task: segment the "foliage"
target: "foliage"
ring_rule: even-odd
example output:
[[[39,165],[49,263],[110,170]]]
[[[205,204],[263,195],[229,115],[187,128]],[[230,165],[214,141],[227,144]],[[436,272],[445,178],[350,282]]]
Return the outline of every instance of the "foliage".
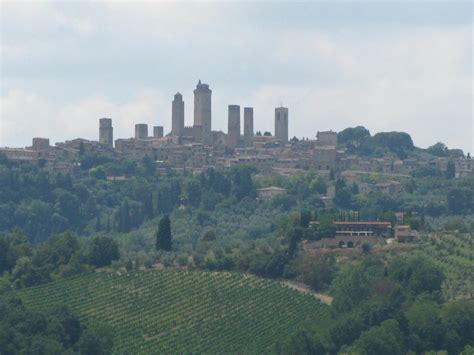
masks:
[[[447,202],[449,210],[453,213],[458,214],[466,214],[474,209],[474,194],[472,189],[461,187],[457,188],[453,188],[448,191],[447,198]]]
[[[357,354],[381,354],[394,355],[401,354],[405,352],[404,340],[397,321],[392,319],[381,322],[381,326],[375,326],[362,333],[360,337],[357,339],[352,348]]]
[[[156,249],[159,250],[171,251],[172,247],[172,246],[171,223],[169,218],[166,214],[160,221],[158,229],[156,236]]]
[[[92,239],[90,249],[88,256],[88,259],[91,264],[97,267],[101,267],[109,265],[115,260],[119,260],[120,254],[118,244],[115,240],[109,237],[105,236],[99,236]]]
[[[111,353],[113,342],[109,329],[102,327],[101,333],[96,330],[97,326],[89,324],[87,326],[68,308],[64,306],[56,306],[44,311],[32,310],[24,305],[21,300],[10,296],[1,296],[0,301],[0,348],[3,355],[23,353],[30,354],[57,354],[61,353],[76,354],[107,354]],[[50,299],[46,295],[45,302]],[[93,342],[93,347],[87,346]]]
[[[328,309],[313,297],[285,287],[276,282],[235,273],[190,271],[176,271],[116,273],[101,272],[61,280],[47,285],[21,290],[18,295],[28,307],[37,310],[46,310],[53,304],[64,303],[80,316],[87,316],[90,322],[102,321],[105,325],[114,325],[114,353],[187,353],[191,352],[206,353],[260,353],[268,351],[275,341],[290,334],[306,319],[321,320],[327,317]]]

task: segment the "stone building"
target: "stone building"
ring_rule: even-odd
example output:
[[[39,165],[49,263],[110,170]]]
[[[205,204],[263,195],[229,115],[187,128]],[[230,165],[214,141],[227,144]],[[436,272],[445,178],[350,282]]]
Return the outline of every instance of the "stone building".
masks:
[[[101,118],[99,121],[99,142],[108,146],[111,148],[113,147],[113,134],[112,119],[108,118]]]
[[[32,150],[42,152],[40,151],[45,151],[49,150],[50,146],[50,142],[48,138],[44,138],[35,137],[32,141]]]
[[[154,126],[153,129],[153,137],[156,138],[163,138],[164,134],[164,130],[163,126]]]
[[[148,137],[148,125],[146,124],[136,124],[135,127],[135,139],[147,139]]]
[[[202,143],[210,145],[211,143],[212,115],[211,101],[212,90],[210,90],[209,85],[201,83],[200,79],[194,92],[194,126],[202,126]]]
[[[227,146],[232,149],[236,147],[239,143],[240,137],[240,105],[228,105],[228,131]]]
[[[288,141],[288,108],[284,107],[277,107],[279,108],[275,108],[275,136],[276,140],[283,143],[287,143]]]
[[[172,129],[171,134],[178,137],[182,135],[184,128],[184,102],[181,94],[179,92],[174,95],[174,99],[172,102]]]
[[[313,161],[314,167],[318,170],[331,170],[331,169],[335,170],[336,166],[337,158],[337,151],[335,147],[327,146],[316,146],[313,151]]]
[[[263,200],[272,198],[279,195],[286,194],[287,190],[283,188],[272,186],[271,187],[261,188],[256,190],[257,194],[257,198]]]
[[[244,143],[245,147],[250,147],[253,145],[254,131],[253,112],[253,108],[251,107],[245,107],[244,110]]]
[[[332,131],[321,131],[323,132],[318,131],[317,134],[317,139],[316,144],[320,146],[337,146],[337,133]]]

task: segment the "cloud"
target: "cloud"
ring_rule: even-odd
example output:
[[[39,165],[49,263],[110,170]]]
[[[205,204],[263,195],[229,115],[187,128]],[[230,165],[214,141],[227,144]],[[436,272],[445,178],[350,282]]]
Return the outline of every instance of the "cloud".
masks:
[[[115,139],[132,137],[134,133],[134,124],[139,123],[146,123],[150,126],[149,131],[151,135],[153,125],[163,125],[169,130],[170,122],[166,108],[164,95],[157,90],[144,88],[138,92],[135,96],[124,102],[117,102],[104,95],[99,95],[82,98],[59,106],[50,99],[35,93],[19,89],[14,89],[8,92],[0,101],[2,124],[0,134],[0,146],[28,146],[31,142],[31,137],[40,136],[50,138],[53,142],[68,140],[79,137],[89,139],[98,139],[98,120],[102,117],[111,117],[113,121]]]
[[[133,135],[133,124],[143,121],[150,124],[157,122],[169,129],[172,96],[177,91],[182,92],[186,103],[186,124],[192,124],[192,91],[198,79],[208,82],[213,90],[213,128],[227,131],[227,104],[238,104],[255,107],[255,128],[273,131],[273,108],[282,102],[290,108],[290,135],[314,136],[318,130],[329,129],[338,130],[353,125],[364,124],[373,132],[385,130],[403,130],[411,133],[417,145],[426,146],[440,140],[452,147],[474,150],[472,146],[472,19],[466,19],[466,6],[389,4],[281,4],[140,2],[63,3],[47,2],[38,4],[7,5],[2,20],[2,100],[18,101],[36,98],[38,128],[51,127],[46,133],[64,140],[78,136],[97,137],[97,118],[108,115],[114,119],[116,137]],[[7,115],[21,122],[32,116],[25,105],[19,105]],[[11,122],[3,125],[11,144],[20,141],[19,135],[12,134]],[[78,123],[64,126],[62,121]]]

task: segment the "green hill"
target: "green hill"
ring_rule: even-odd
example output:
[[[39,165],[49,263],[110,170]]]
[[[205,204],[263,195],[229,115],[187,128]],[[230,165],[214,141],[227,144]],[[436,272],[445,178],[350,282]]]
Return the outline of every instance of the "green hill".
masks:
[[[111,326],[115,335],[114,342],[114,353],[262,353],[269,349],[274,342],[288,335],[301,322],[309,318],[313,320],[326,318],[329,309],[313,297],[288,288],[278,282],[236,273],[174,270],[167,271],[121,273],[101,272],[60,280],[53,283],[21,290],[18,294],[26,304],[34,309],[45,310],[52,305],[65,304],[82,317],[106,323]]]

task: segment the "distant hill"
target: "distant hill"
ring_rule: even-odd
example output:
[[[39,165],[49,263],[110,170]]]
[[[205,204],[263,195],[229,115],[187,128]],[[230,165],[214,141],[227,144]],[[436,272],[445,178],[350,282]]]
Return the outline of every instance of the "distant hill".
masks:
[[[277,341],[287,336],[304,320],[326,319],[329,309],[312,296],[288,288],[277,282],[237,273],[174,270],[163,271],[122,273],[100,272],[64,279],[48,284],[18,291],[18,296],[23,299],[26,305],[39,310],[45,310],[53,305],[66,304],[81,317],[108,324],[114,332],[114,353],[263,353]]]

